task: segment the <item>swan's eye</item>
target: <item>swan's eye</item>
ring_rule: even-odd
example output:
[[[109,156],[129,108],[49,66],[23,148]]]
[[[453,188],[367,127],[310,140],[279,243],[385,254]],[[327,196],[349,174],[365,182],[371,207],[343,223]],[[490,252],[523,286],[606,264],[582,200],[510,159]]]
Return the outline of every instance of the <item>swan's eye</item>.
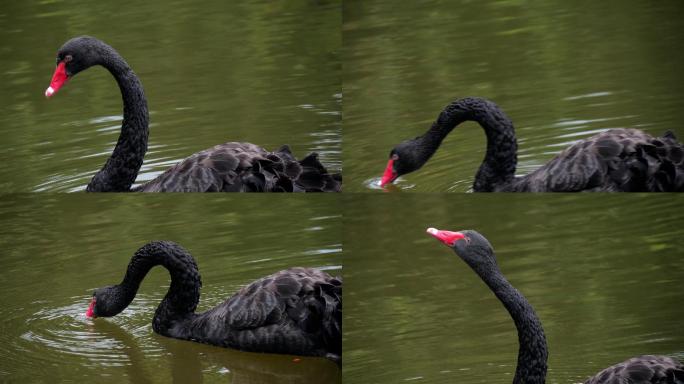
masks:
[[[392,153],[391,159],[395,161],[399,159],[399,158],[398,154],[394,153],[393,155]]]
[[[64,59],[64,62],[67,63],[72,61],[73,57],[70,55],[66,55]]]

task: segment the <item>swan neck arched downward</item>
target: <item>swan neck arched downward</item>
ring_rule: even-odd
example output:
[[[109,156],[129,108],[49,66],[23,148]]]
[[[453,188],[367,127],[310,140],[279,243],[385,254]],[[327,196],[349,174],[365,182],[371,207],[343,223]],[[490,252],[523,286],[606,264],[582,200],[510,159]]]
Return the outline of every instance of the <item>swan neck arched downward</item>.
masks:
[[[153,329],[160,334],[168,335],[170,329],[179,323],[192,317],[199,301],[201,284],[201,278],[195,261],[187,251],[175,243],[169,242],[152,242],[139,249],[132,258],[127,269],[126,274],[120,286],[131,300],[135,295],[142,280],[153,267],[160,265],[168,270],[171,278],[171,283],[167,293],[155,312],[153,323]]]
[[[519,345],[518,360],[513,384],[544,384],[546,379],[548,351],[545,335],[540,321],[533,308],[524,296],[514,287],[510,284],[497,267],[493,267],[486,270],[476,270],[476,271],[508,311],[517,328]]]
[[[122,57],[110,47],[103,43],[104,47],[99,61],[112,75],[116,80],[119,86],[123,102],[123,120],[120,135],[112,154],[103,167],[92,179],[87,188],[88,191],[97,192],[113,192],[128,191],[135,180],[143,161],[147,148],[149,129],[149,117],[146,99],[141,82]]]
[[[486,155],[477,173],[473,187],[474,191],[494,191],[500,186],[510,182],[514,178],[517,162],[517,143],[512,122],[496,104],[488,100],[474,97],[468,97],[456,101],[445,107],[429,131],[423,136],[435,152],[445,137],[458,125],[465,121],[476,121],[485,131],[487,142]]]

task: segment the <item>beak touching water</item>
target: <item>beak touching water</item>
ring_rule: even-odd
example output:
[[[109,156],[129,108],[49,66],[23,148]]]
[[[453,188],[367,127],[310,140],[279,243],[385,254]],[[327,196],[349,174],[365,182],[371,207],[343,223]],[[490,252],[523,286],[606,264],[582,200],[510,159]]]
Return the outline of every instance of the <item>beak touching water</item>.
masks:
[[[86,317],[90,318],[94,318],[97,317],[94,313],[94,307],[96,302],[96,298],[94,297],[93,297],[86,313]]]
[[[394,159],[389,159],[387,166],[381,179],[380,186],[383,187],[387,184],[393,182],[398,176],[394,170],[393,163],[394,163]]]

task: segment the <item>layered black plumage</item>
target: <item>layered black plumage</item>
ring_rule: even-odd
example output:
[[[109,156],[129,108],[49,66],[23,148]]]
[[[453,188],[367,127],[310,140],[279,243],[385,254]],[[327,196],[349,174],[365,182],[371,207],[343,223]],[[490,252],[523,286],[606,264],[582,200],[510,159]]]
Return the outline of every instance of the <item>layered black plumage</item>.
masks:
[[[660,356],[646,355],[632,358],[603,370],[596,375],[585,382],[585,384],[621,384],[625,383],[634,384],[684,384],[684,364],[670,357]]]
[[[516,370],[513,384],[545,384],[547,369],[548,348],[541,322],[532,306],[522,294],[510,284],[498,267],[492,246],[485,237],[475,231],[459,231],[463,236],[451,246],[455,253],[469,265],[487,285],[508,311],[516,326],[518,334],[519,348]],[[648,355],[633,358],[605,369],[586,381],[585,384],[684,384],[684,364],[669,357]]]
[[[212,148],[195,154],[174,166],[153,180],[132,190],[144,192],[339,192],[341,188],[341,175],[328,174],[314,152],[300,161],[292,155],[288,146],[283,146],[275,152],[269,152],[254,144],[232,142],[219,145]]]
[[[339,363],[341,355],[342,280],[321,271],[309,268],[293,268],[281,271],[253,282],[243,288],[225,302],[203,313],[195,313],[200,294],[201,282],[197,265],[191,255],[179,245],[169,241],[156,241],[148,244],[139,249],[131,259],[123,281],[118,285],[98,289],[94,294],[93,315],[98,316],[114,316],[127,307],[135,296],[141,281],[152,267],[160,265],[166,268],[171,276],[171,285],[165,297],[157,309],[153,319],[153,331],[166,336],[254,352],[276,353],[327,357]]]
[[[341,174],[329,174],[326,169],[318,160],[316,153],[312,153],[300,161],[296,160],[286,145],[272,153],[254,144],[229,142],[197,153],[182,161],[153,180],[136,187],[134,191],[151,192],[341,192]],[[129,191],[137,176],[147,149],[149,130],[149,114],[143,88],[138,78],[123,58],[110,46],[95,38],[84,36],[68,40],[60,49],[57,55],[57,63],[64,63],[68,78],[94,65],[100,65],[106,68],[116,80],[120,88],[124,106],[124,117],[119,138],[111,156],[101,170],[93,177],[86,190],[92,192],[112,192]]]
[[[486,99],[470,97],[455,101],[447,106],[425,134],[397,145],[389,154],[393,161],[395,177],[417,170],[424,165],[439,147],[443,139],[460,123],[471,120],[479,123],[484,130],[487,138],[486,154],[473,182],[473,190],[477,192],[505,191],[510,192],[561,192],[584,191],[643,192],[684,191],[684,147],[670,131],[662,137],[654,137],[635,129],[612,129],[573,144],[546,164],[528,175],[515,177],[517,161],[517,144],[513,123],[497,105]]]

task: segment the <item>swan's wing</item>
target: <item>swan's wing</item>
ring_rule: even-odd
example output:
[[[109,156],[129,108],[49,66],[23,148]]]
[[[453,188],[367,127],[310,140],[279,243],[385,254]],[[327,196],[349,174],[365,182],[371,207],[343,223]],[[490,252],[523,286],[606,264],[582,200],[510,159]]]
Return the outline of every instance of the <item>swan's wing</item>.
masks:
[[[306,268],[292,268],[256,281],[245,287],[218,309],[213,311],[215,316],[219,313],[225,320],[226,327],[232,330],[230,333],[235,340],[234,345],[240,348],[251,350],[269,349],[273,351],[285,351],[308,354],[310,350],[319,349],[341,355],[342,293],[342,281],[323,272]]]
[[[252,329],[275,324],[292,324],[309,333],[314,333],[320,330],[322,324],[331,319],[336,323],[335,316],[340,316],[338,327],[341,327],[341,280],[330,276],[323,272],[306,268],[292,268],[255,281],[242,289],[221,306],[222,310],[225,314],[226,324],[233,329]]]
[[[342,289],[342,281],[323,272],[307,268],[291,268],[258,280],[246,286],[224,303],[194,317],[191,322],[181,325],[188,328],[182,334],[192,334],[194,339],[198,341],[250,351],[324,356],[341,354]]]
[[[341,188],[332,176],[327,174],[324,167],[314,158],[315,163],[313,167],[308,157],[300,163],[293,157],[288,147],[284,146],[274,152],[269,152],[260,147],[250,143],[236,143],[232,142],[223,144],[195,154],[174,166],[155,179],[137,189],[144,192],[296,192],[329,191]],[[298,182],[299,176],[304,176],[305,182]],[[319,180],[317,185],[309,180]]]
[[[249,169],[254,161],[264,158],[267,152],[261,148],[248,143],[231,143],[220,144],[214,147],[194,154],[175,165],[153,180],[141,186],[139,190],[143,192],[216,192],[231,187],[238,191],[252,180],[240,174],[242,169]]]
[[[613,129],[579,142],[568,148],[544,166],[532,173],[515,181],[512,190],[537,191],[585,191],[594,190],[617,191],[684,191],[684,148],[670,133],[657,139],[635,129]]]
[[[632,358],[626,361],[607,368],[585,382],[585,384],[624,383],[647,383],[684,384],[684,365],[677,361],[671,358],[663,356],[649,356],[641,356]]]

